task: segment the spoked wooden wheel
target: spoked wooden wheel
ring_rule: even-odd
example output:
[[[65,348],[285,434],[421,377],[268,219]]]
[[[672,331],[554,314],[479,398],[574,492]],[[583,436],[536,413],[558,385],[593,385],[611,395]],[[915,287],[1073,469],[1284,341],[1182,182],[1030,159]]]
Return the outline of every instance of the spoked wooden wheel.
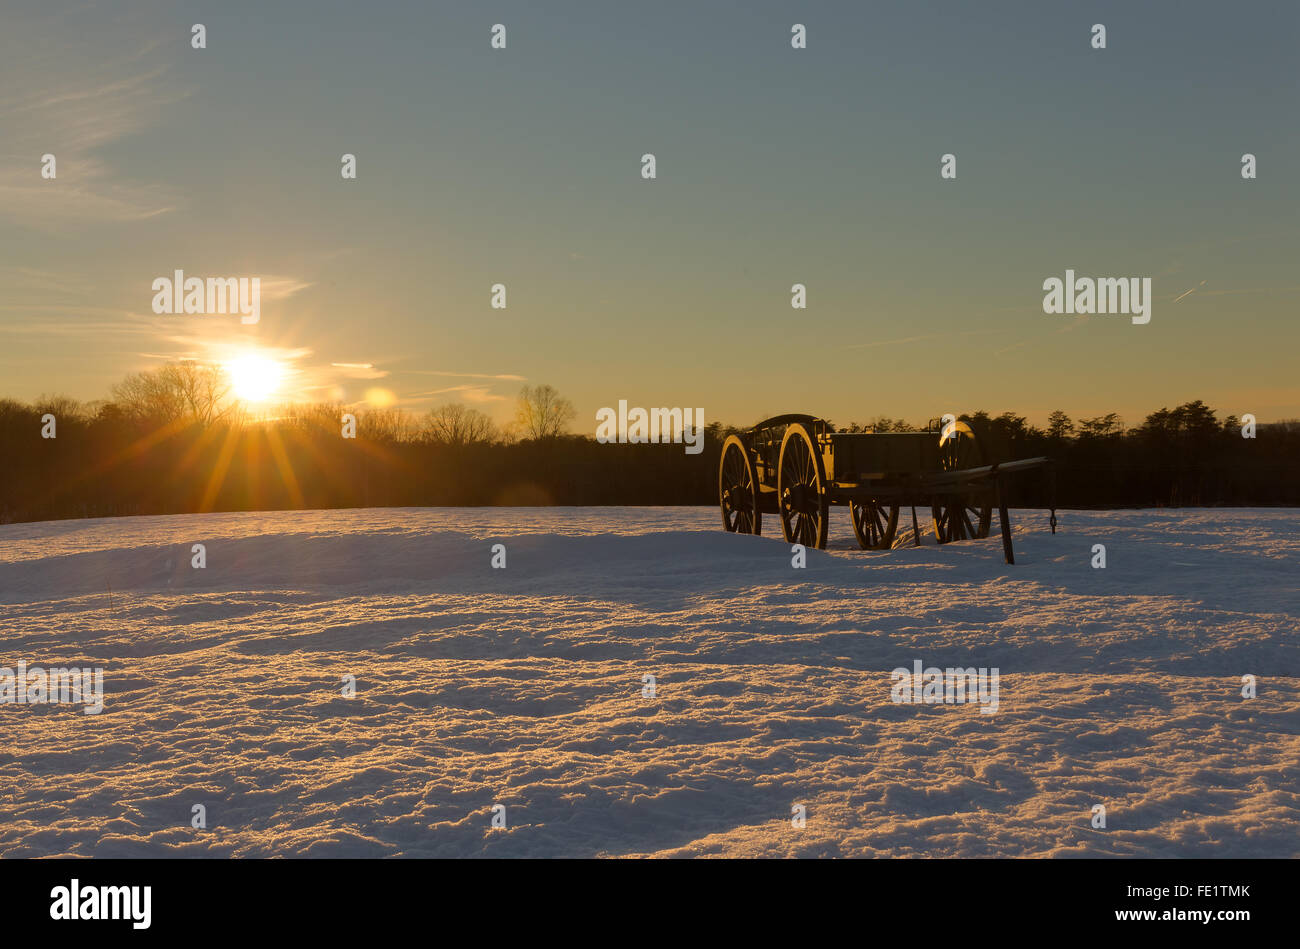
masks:
[[[932,514],[937,542],[943,544],[958,540],[984,538],[988,536],[991,524],[992,505],[977,496],[969,495],[954,495],[937,498],[932,505]]]
[[[753,465],[742,441],[733,434],[724,443],[719,470],[719,488],[721,512],[725,530],[732,532],[761,534],[761,514],[758,508],[758,492]]]
[[[974,489],[969,491],[939,495],[932,502],[932,515],[937,543],[942,544],[958,540],[985,538],[989,535],[992,513],[992,492],[987,489]],[[983,452],[972,431],[965,423],[955,421],[945,428],[940,440],[939,459],[941,470],[948,471],[979,467],[984,464]]]
[[[850,513],[855,536],[862,549],[891,549],[895,537],[900,507],[897,503],[889,504],[875,499],[861,503],[854,501],[850,501]]]
[[[782,442],[778,464],[777,487],[780,514],[784,539],[789,543],[798,543],[808,547],[824,548],[826,544],[828,521],[828,500],[825,472],[820,453],[811,435],[802,423],[792,423],[787,428]]]

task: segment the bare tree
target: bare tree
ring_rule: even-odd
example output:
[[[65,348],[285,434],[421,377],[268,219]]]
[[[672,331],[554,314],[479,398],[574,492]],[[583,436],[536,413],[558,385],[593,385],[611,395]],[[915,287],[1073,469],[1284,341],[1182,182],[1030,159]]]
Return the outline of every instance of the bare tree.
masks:
[[[569,422],[577,415],[571,402],[563,397],[550,385],[525,386],[521,389],[516,405],[515,422],[524,438],[549,439],[563,434]]]
[[[59,422],[79,420],[90,415],[81,402],[73,398],[62,395],[47,395],[42,394],[33,405],[37,413],[43,414],[48,413],[55,415]]]
[[[189,417],[203,424],[208,424],[218,420],[229,410],[230,405],[221,406],[230,391],[230,381],[228,376],[219,366],[187,361],[166,365],[160,370],[169,383],[180,395]]]
[[[184,402],[179,392],[168,386],[158,370],[149,370],[130,374],[112,388],[113,400],[126,416],[158,422],[173,422],[184,416]]]
[[[363,410],[356,410],[358,426],[358,434],[369,440],[392,443],[410,442],[416,425],[409,412],[399,408],[381,408],[371,407]]]
[[[220,367],[188,361],[164,365],[156,369],[132,373],[112,388],[113,400],[126,415],[163,422],[187,420],[208,424],[218,420],[229,410],[230,405],[222,405],[229,391],[229,381]]]
[[[460,446],[494,441],[496,427],[488,416],[461,403],[448,403],[430,410],[426,418],[426,429],[429,439],[437,443]]]

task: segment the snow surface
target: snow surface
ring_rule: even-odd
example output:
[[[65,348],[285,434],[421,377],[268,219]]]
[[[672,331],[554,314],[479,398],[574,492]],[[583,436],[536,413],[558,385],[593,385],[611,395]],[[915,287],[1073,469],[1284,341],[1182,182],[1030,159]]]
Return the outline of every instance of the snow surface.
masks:
[[[1300,511],[1278,510],[1062,512],[1060,533],[1049,535],[1044,511],[1015,511],[1017,566],[1004,566],[998,539],[866,553],[855,548],[845,509],[833,512],[831,550],[811,552],[799,571],[770,516],[762,538],[724,534],[714,508],[478,508],[215,514],[51,522],[0,526],[0,664],[103,665],[106,709],[97,717],[70,706],[0,705],[0,856],[561,856],[623,855],[830,856],[1300,856],[1300,647]],[[999,668],[1000,710],[983,716],[976,705],[894,705],[889,671],[919,659],[926,665]],[[490,569],[491,544],[507,545],[507,569]],[[191,544],[206,544],[207,569],[191,569]],[[192,804],[207,807],[207,830],[190,827]],[[1241,676],[1258,675],[1258,697],[1242,698]],[[1107,569],[1090,568],[1095,543],[1107,545]],[[492,805],[505,804],[507,829],[491,828]],[[1091,827],[1093,804],[1107,807],[1107,829]],[[793,804],[807,807],[806,828],[791,826]],[[357,697],[340,695],[344,675],[357,677]],[[657,697],[642,697],[644,674],[657,677]]]

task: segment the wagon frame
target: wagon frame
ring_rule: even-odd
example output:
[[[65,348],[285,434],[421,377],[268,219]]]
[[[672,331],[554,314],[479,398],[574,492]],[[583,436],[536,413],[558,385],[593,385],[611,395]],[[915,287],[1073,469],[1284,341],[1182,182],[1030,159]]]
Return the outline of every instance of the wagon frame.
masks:
[[[1010,521],[1002,486],[1005,475],[1042,467],[1048,476],[1049,497],[1055,493],[1050,459],[1039,457],[986,465],[983,449],[971,428],[951,415],[930,422],[924,430],[915,432],[837,432],[821,417],[789,413],[766,419],[745,432],[728,436],[723,445],[719,465],[719,502],[726,531],[760,534],[763,514],[777,514],[786,542],[825,548],[830,506],[848,505],[855,537],[863,549],[890,549],[894,544],[901,510],[911,507],[915,544],[921,543],[915,507],[929,505],[935,537],[940,544],[989,536],[996,508],[1006,563],[1014,563]],[[1050,529],[1056,533],[1055,499],[1051,497]]]

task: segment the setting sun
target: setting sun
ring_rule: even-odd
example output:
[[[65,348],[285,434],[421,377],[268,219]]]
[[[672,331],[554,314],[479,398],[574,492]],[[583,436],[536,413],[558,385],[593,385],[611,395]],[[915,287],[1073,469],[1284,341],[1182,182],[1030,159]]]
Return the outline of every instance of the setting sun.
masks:
[[[259,354],[246,354],[228,362],[227,368],[231,381],[233,393],[237,398],[247,402],[262,402],[277,394],[284,375],[284,367],[278,361]]]

